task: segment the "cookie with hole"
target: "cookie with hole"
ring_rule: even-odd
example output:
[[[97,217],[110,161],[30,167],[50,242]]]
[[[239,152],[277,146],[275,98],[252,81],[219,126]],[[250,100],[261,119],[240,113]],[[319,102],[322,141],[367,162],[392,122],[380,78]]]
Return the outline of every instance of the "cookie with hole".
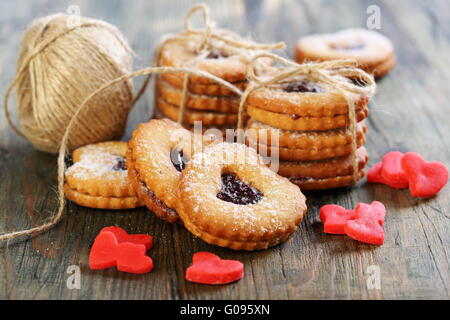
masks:
[[[74,150],[72,157],[73,164],[65,171],[65,181],[64,190],[68,199],[80,205],[93,208],[112,209],[128,209],[143,206],[128,178],[128,170],[125,158],[128,143],[119,141],[109,141],[88,145]]]

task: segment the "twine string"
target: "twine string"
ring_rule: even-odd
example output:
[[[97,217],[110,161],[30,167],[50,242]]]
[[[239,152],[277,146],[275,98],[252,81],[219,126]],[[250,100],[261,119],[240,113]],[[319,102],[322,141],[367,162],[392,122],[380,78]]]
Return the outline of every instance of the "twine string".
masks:
[[[247,62],[250,62],[249,51],[262,50],[284,49],[286,43],[282,42],[267,44],[261,44],[248,40],[243,39],[238,35],[228,30],[216,29],[214,22],[211,21],[208,7],[204,4],[199,4],[192,7],[187,13],[184,19],[184,30],[180,33],[163,37],[156,46],[152,64],[154,67],[159,64],[161,52],[163,47],[170,42],[181,42],[190,41],[198,44],[196,49],[197,55],[189,64],[189,67],[194,67],[197,61],[205,57],[208,50],[222,43],[222,48],[235,52],[243,59]],[[185,113],[189,82],[189,75],[186,73],[183,83],[181,101],[178,112],[178,122],[183,124]],[[148,75],[133,102],[134,103],[142,96],[151,80],[152,74]],[[203,28],[194,28],[192,25],[192,18],[197,13],[201,14],[203,21]]]
[[[64,216],[64,211],[66,200],[64,194],[64,176],[66,168],[65,165],[65,157],[68,151],[68,142],[74,126],[79,116],[93,98],[107,89],[117,84],[139,76],[152,74],[171,73],[183,73],[205,77],[222,85],[228,89],[239,95],[243,94],[239,89],[222,79],[203,71],[192,68],[174,67],[148,67],[117,78],[105,84],[90,94],[77,109],[65,130],[59,150],[57,162],[57,176],[58,208],[56,212],[49,221],[37,227],[19,231],[12,232],[0,235],[0,241],[10,240],[21,237],[34,237],[54,227]]]

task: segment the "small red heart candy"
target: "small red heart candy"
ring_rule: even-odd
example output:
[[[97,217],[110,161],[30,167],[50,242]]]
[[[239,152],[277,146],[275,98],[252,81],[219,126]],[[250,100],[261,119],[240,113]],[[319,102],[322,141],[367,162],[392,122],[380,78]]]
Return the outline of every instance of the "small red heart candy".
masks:
[[[370,244],[378,245],[382,245],[384,242],[384,232],[377,220],[368,218],[363,218],[359,219],[353,220],[348,221],[345,227],[345,234],[351,238],[358,241]]]
[[[115,253],[117,249],[118,243],[115,235],[111,232],[106,231],[101,233],[95,238],[94,243],[91,249],[89,257],[89,267],[93,270],[104,269],[116,266],[116,262]]]
[[[387,181],[392,184],[397,185],[403,186],[406,188],[408,185],[408,181],[404,172],[401,165],[401,160],[403,157],[403,153],[396,151],[392,151],[384,155],[382,159],[381,174],[385,181]]]
[[[106,227],[101,230],[100,233],[107,231],[112,232],[116,237],[118,242],[120,243],[124,242],[128,242],[136,244],[141,244],[145,245],[147,251],[151,249],[153,244],[153,240],[152,236],[145,234],[129,234],[123,229],[119,227],[113,226],[109,226],[111,227]]]
[[[357,219],[364,219],[364,218],[377,220],[376,221],[380,224],[381,227],[383,225],[385,218],[386,211],[385,207],[381,202],[377,201],[374,201],[370,204],[362,203],[358,203],[355,209],[355,214],[354,218]]]
[[[368,170],[367,177],[367,182],[372,183],[378,183],[385,184],[391,187],[398,189],[403,189],[408,187],[408,183],[398,183],[398,184],[387,180],[381,175],[382,164],[383,163],[379,162],[372,167]]]
[[[320,218],[324,225],[324,232],[331,234],[345,234],[344,228],[348,221],[354,219],[355,214],[355,210],[348,210],[338,205],[330,204],[320,207]]]
[[[204,284],[225,284],[236,281],[242,278],[244,273],[244,266],[240,261],[232,260],[222,260],[218,256],[208,252],[198,252],[193,255],[193,262],[191,266],[186,269],[186,280],[193,282]]]
[[[150,272],[153,268],[153,262],[151,258],[146,255],[146,249],[145,245],[141,244],[134,244],[129,242],[119,243],[116,253],[117,270],[130,273],[141,274]]]
[[[413,196],[423,198],[431,197],[438,193],[446,184],[448,180],[448,170],[444,164],[440,162],[426,162],[418,153],[410,152],[404,155],[401,161],[402,168],[406,174],[409,183],[410,193]]]

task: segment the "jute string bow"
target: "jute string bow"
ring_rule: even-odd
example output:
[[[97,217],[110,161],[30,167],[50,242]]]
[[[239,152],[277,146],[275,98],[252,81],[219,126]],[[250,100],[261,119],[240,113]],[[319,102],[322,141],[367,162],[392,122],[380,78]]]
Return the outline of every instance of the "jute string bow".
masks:
[[[348,131],[352,138],[351,148],[352,152],[353,181],[356,182],[358,177],[358,163],[356,153],[357,147],[356,130],[357,122],[354,101],[348,95],[353,93],[359,96],[371,96],[375,93],[376,85],[373,77],[362,70],[357,68],[357,63],[353,60],[338,60],[315,63],[298,64],[271,53],[261,53],[256,55],[251,59],[248,71],[248,77],[250,84],[242,95],[240,101],[238,117],[238,129],[242,129],[244,125],[243,117],[245,113],[245,106],[247,98],[253,91],[262,88],[297,80],[299,77],[303,77],[314,82],[327,84],[342,95],[348,106],[348,112],[349,122]],[[261,76],[256,75],[255,68],[257,60],[264,57],[272,59],[287,66],[283,68],[276,68],[270,67],[271,75]],[[349,79],[356,79],[365,85],[359,86],[352,83]]]

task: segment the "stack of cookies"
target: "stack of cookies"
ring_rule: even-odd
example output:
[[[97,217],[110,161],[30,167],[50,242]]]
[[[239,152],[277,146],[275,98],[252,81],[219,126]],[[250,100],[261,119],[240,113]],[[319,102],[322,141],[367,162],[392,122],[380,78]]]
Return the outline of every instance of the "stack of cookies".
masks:
[[[214,128],[219,130],[222,135],[226,129],[233,129],[237,126],[240,100],[240,91],[244,91],[248,85],[247,77],[248,65],[254,55],[274,49],[282,49],[286,46],[283,42],[272,44],[259,44],[244,38],[231,31],[215,28],[215,24],[209,20],[209,11],[207,5],[199,4],[189,10],[184,21],[184,30],[176,35],[165,36],[158,47],[155,55],[157,65],[163,67],[186,68],[207,73],[206,75],[190,74],[187,80],[187,91],[183,90],[186,82],[186,74],[182,72],[168,72],[160,74],[156,81],[155,87],[155,104],[157,108],[156,117],[165,117],[182,123],[185,128],[192,130],[194,125],[200,121],[203,133],[208,129]],[[191,27],[191,18],[196,13],[200,13],[204,19],[204,28],[200,29]],[[256,68],[265,67],[272,61],[268,59],[261,59]],[[211,78],[211,75],[228,83],[226,86]],[[184,110],[180,109],[184,100]]]
[[[273,159],[279,159],[279,174],[288,178],[304,190],[325,189],[348,186],[356,182],[354,177],[362,178],[364,174],[364,168],[368,160],[368,156],[364,147],[366,128],[363,121],[368,115],[368,97],[348,93],[348,98],[354,102],[357,125],[356,130],[356,141],[357,149],[354,155],[352,146],[353,136],[348,128],[350,123],[347,102],[341,93],[325,83],[318,83],[299,77],[293,81],[261,88],[254,91],[248,96],[247,105],[247,111],[250,118],[247,124],[246,136],[248,144],[258,150],[261,156],[269,156]],[[354,176],[354,156],[358,164],[358,172]]]
[[[237,122],[237,114],[239,106],[239,97],[236,93],[206,77],[190,75],[188,85],[188,91],[186,97],[186,106],[183,123],[186,128],[191,129],[196,121],[201,121],[203,129],[216,128],[223,131],[227,128],[234,128]],[[182,67],[190,67],[207,72],[229,82],[241,90],[245,89],[247,83],[246,79],[247,65],[241,55],[224,47],[220,49],[216,48],[207,50],[201,53],[197,53],[198,42],[195,38],[170,42],[162,46],[159,57],[159,66]],[[155,104],[162,115],[177,122],[183,95],[184,73],[165,73],[160,75],[156,81],[155,96]]]

